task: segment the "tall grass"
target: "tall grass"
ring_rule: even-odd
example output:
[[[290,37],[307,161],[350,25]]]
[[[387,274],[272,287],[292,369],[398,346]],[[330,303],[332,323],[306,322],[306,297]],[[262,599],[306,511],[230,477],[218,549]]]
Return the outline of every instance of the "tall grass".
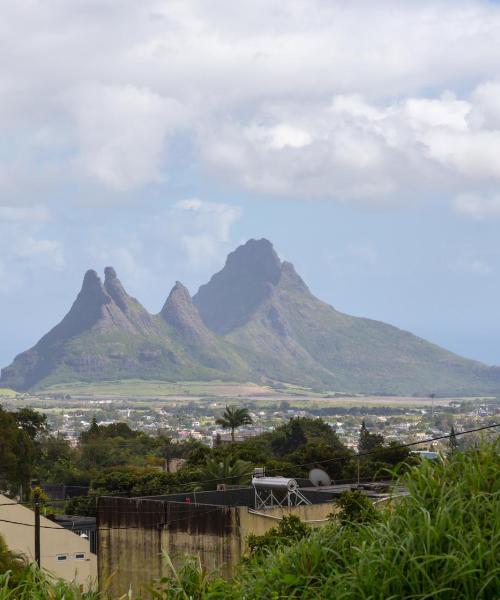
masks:
[[[372,525],[329,526],[315,532],[307,539],[292,547],[269,554],[267,559],[241,568],[235,578],[221,591],[215,589],[203,598],[273,599],[284,598],[324,598],[357,600],[424,599],[448,600],[479,599],[496,600],[500,598],[500,466],[499,445],[489,444],[455,455],[439,463],[427,461],[403,477],[411,496],[397,501],[391,510],[386,510],[380,522]]]
[[[56,580],[51,578],[37,567],[32,564],[24,567],[20,570],[16,569],[6,571],[0,574],[0,600],[104,600],[105,596],[96,591],[83,591],[79,585],[70,583],[60,580]]]

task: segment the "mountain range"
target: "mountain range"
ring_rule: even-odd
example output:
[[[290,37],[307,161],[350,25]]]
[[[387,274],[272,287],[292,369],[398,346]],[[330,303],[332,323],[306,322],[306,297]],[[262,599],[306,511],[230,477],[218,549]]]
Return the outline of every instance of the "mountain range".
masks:
[[[201,287],[193,298],[181,283],[176,282],[159,314],[152,315],[134,298],[127,294],[112,267],[106,267],[103,283],[94,270],[86,271],[81,289],[67,315],[34,346],[16,357],[11,365],[1,370],[0,385],[22,391],[64,382],[83,381],[91,382],[132,378],[172,381],[217,380],[292,383],[341,392],[426,395],[430,393],[460,395],[494,393],[500,391],[500,369],[461,357],[410,333],[381,322],[347,315],[316,298],[289,262],[281,262],[269,240],[248,240],[229,255],[223,268]]]

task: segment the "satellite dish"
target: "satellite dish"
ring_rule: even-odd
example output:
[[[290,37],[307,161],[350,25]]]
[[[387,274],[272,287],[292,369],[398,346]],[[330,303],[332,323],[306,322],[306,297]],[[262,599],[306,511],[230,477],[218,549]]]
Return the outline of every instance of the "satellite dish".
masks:
[[[315,487],[326,486],[331,486],[331,479],[329,475],[323,470],[318,468],[315,468],[309,471],[309,479]]]

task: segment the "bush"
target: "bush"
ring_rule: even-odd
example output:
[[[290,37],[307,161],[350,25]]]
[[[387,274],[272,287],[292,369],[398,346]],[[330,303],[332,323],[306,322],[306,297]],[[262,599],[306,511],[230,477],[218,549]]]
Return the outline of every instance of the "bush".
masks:
[[[340,524],[344,526],[353,524],[372,523],[378,520],[378,514],[372,502],[368,497],[357,490],[343,492],[339,500],[340,512],[335,514],[331,515],[332,520],[338,520]]]
[[[235,578],[226,585],[223,595],[213,597],[241,599],[266,598],[335,598],[351,600],[398,598],[451,600],[460,599],[493,600],[500,596],[500,456],[498,443],[455,454],[448,460],[440,462],[426,461],[406,474],[402,480],[411,494],[394,501],[390,510],[381,511],[380,522],[341,527],[332,524],[317,530],[290,547],[280,547],[263,561],[250,563],[241,567]],[[348,511],[351,516],[357,514],[351,496]]]
[[[274,550],[279,547],[289,546],[308,536],[311,531],[311,527],[303,522],[296,515],[284,516],[278,526],[271,529],[261,536],[251,535],[248,538],[248,545],[249,549],[252,554],[261,554],[268,550]]]

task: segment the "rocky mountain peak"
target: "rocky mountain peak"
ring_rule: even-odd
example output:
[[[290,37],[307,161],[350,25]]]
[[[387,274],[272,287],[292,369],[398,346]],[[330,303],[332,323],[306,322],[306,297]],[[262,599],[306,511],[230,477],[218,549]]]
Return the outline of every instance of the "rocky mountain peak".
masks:
[[[294,289],[309,293],[309,289],[303,280],[300,276],[295,269],[294,265],[289,262],[285,261],[282,263],[281,272],[280,285],[289,289],[294,288]]]
[[[108,294],[123,311],[127,311],[130,300],[131,300],[117,276],[115,269],[109,265],[104,271],[105,274],[104,287]]]
[[[111,266],[107,266],[104,270],[105,277],[105,281],[110,281],[117,278],[117,275],[115,269]]]
[[[200,287],[193,300],[199,311],[204,322],[209,328],[219,333],[225,333],[237,327],[247,321],[257,306],[268,297],[272,289],[279,281],[281,273],[281,262],[272,245],[267,239],[256,240],[252,238],[229,255],[223,269],[214,275],[208,283]]]
[[[100,278],[95,270],[91,269],[85,272],[79,296],[84,296],[85,298],[89,298],[93,297],[97,300],[105,303],[109,300],[106,295]]]
[[[271,242],[264,238],[257,240],[251,239],[231,253],[228,256],[224,269],[227,273],[239,278],[243,276],[247,278],[251,278],[254,282],[265,281],[276,284],[279,279],[281,266],[281,262]]]
[[[211,338],[212,334],[204,324],[192,299],[186,287],[181,282],[177,281],[171,291],[159,315],[169,324],[187,341],[193,342],[205,339]]]

